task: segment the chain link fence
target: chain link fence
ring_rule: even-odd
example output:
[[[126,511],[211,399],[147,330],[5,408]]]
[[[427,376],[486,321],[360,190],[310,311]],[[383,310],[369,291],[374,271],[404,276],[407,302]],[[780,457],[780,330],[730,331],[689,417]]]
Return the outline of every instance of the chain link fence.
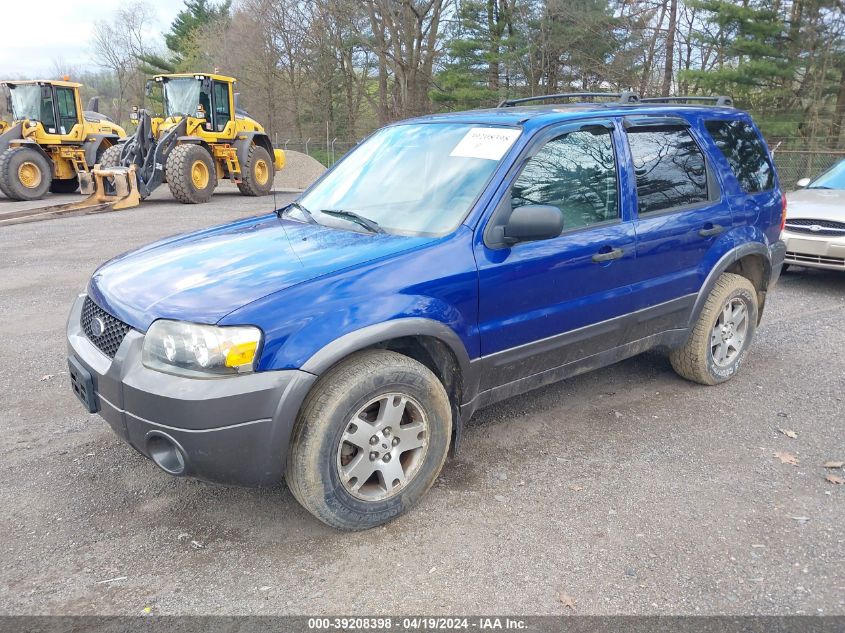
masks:
[[[790,149],[786,150],[776,149],[774,153],[774,159],[782,188],[787,191],[795,189],[797,181],[805,177],[814,178],[834,165],[845,157],[845,150],[828,150],[818,149],[796,150]]]
[[[309,139],[303,140],[282,139],[277,137],[274,141],[275,147],[288,151],[294,151],[309,155],[327,167],[331,167],[346,153],[357,144],[357,141],[346,141],[334,139],[327,142],[325,139],[319,140],[313,140]]]

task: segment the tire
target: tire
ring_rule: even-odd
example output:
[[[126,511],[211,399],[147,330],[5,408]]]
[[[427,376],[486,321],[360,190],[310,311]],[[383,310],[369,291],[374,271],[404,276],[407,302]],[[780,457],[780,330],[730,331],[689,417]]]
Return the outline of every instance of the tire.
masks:
[[[390,521],[414,506],[432,485],[445,462],[451,437],[452,417],[449,399],[442,384],[430,370],[411,358],[387,350],[370,350],[354,354],[322,376],[305,400],[292,435],[286,467],[286,481],[294,497],[317,518],[330,526],[345,530],[368,529]],[[391,416],[387,408],[402,404],[402,412]],[[402,451],[403,442],[412,449]],[[380,414],[388,415],[387,419],[379,421]],[[359,417],[359,412],[371,421]]]
[[[37,200],[43,197],[49,190],[52,179],[52,170],[49,162],[46,157],[36,150],[28,147],[13,147],[0,154],[0,190],[8,197],[15,200]]]
[[[216,166],[210,153],[203,146],[194,144],[185,144],[176,146],[167,157],[165,168],[167,176],[168,185],[174,198],[183,203],[194,204],[207,202],[212,196],[217,184]]]
[[[670,361],[675,371],[684,378],[705,385],[713,385],[727,381],[739,371],[749,349],[756,330],[758,315],[758,307],[756,290],[747,278],[732,273],[723,273],[718,279],[705,304],[685,345],[670,352]]]
[[[79,178],[75,176],[68,179],[53,179],[49,188],[50,192],[60,194],[68,194],[76,192],[79,187]]]
[[[273,159],[265,148],[253,143],[250,147],[246,162],[242,167],[242,181],[238,185],[241,194],[248,196],[261,196],[268,195],[273,188],[275,173]]]
[[[108,169],[121,166],[120,154],[121,156],[122,145],[113,145],[104,150],[97,161],[101,168]]]

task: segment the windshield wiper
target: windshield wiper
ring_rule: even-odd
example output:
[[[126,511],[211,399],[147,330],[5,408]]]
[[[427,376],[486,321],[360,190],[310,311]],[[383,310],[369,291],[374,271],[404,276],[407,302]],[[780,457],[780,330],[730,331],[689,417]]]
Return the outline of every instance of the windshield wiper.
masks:
[[[295,201],[277,211],[277,216],[281,218],[283,213],[289,209],[294,208],[300,210],[306,219],[309,224],[318,224],[311,211],[297,201]]]
[[[321,210],[320,212],[327,215],[344,219],[355,223],[363,227],[372,233],[385,233],[384,229],[380,227],[378,223],[352,211],[342,210],[330,210]]]

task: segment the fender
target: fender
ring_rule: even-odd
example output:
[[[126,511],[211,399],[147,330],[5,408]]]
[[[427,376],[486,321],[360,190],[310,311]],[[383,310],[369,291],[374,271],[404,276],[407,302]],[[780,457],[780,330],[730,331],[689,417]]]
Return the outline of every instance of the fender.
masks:
[[[395,319],[375,324],[347,333],[323,347],[310,357],[299,369],[319,376],[344,358],[355,352],[392,339],[411,336],[429,336],[445,343],[454,354],[461,369],[464,386],[468,383],[467,378],[474,371],[467,352],[462,342],[456,333],[446,325],[438,321],[416,317]]]
[[[763,292],[767,290],[772,268],[769,249],[761,242],[746,242],[734,248],[723,255],[710,270],[699,292],[690,315],[689,324],[689,330],[692,331],[708,297],[720,275],[726,271],[733,264],[748,255],[760,255],[764,261]],[[762,305],[759,313],[762,315]]]
[[[85,153],[86,164],[91,168],[97,161],[99,151],[104,141],[108,140],[110,146],[117,144],[120,139],[116,134],[100,133],[88,136],[82,147]]]
[[[208,148],[208,143],[201,138],[196,136],[180,136],[176,138],[178,144],[198,144]]]
[[[249,149],[253,143],[267,150],[271,161],[275,162],[274,149],[268,135],[262,132],[250,131],[252,132],[238,132],[236,139],[233,143],[241,169],[241,175],[248,159]]]
[[[35,141],[27,138],[28,139],[12,139],[9,144],[10,147],[27,147],[36,151],[44,157],[48,162],[51,168],[51,172],[55,170],[55,163],[49,154]]]
[[[442,342],[453,352],[461,370],[461,392],[465,401],[471,402],[478,389],[479,380],[478,371],[479,363],[471,362],[463,343],[455,332],[443,323],[429,319],[413,317],[392,320],[371,325],[348,333],[326,345],[309,358],[300,369],[313,374],[320,375],[347,356],[355,352],[395,338],[414,336],[429,336]],[[453,406],[453,422],[451,452],[453,456],[458,452],[462,434],[463,423],[472,415],[472,407],[463,407],[463,402],[455,402]]]
[[[0,136],[0,153],[4,152],[8,148],[11,141],[23,138],[22,137],[22,123],[20,122],[13,125],[2,134]]]

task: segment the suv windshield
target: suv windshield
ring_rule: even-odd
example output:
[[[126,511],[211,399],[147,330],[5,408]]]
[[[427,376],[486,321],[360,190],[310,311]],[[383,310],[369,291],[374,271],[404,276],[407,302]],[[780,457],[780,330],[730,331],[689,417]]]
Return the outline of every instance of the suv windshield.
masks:
[[[194,78],[179,78],[168,80],[164,85],[164,90],[165,112],[166,116],[182,115],[187,116],[193,116],[197,111],[200,101],[201,81]]]
[[[336,225],[338,211],[352,212],[369,220],[388,232],[411,235],[444,235],[457,227],[485,186],[499,163],[520,133],[520,129],[463,124],[437,123],[415,124],[394,125],[378,131],[355,149],[300,200],[319,222]],[[320,213],[323,209],[335,212],[331,219]],[[303,215],[302,211],[292,210],[294,214]]]
[[[10,86],[10,91],[13,115],[14,120],[21,120],[25,119],[36,120],[41,120],[41,86],[34,84],[28,84],[26,85]]]
[[[837,163],[809,184],[808,188],[839,189],[845,189],[845,160]]]

